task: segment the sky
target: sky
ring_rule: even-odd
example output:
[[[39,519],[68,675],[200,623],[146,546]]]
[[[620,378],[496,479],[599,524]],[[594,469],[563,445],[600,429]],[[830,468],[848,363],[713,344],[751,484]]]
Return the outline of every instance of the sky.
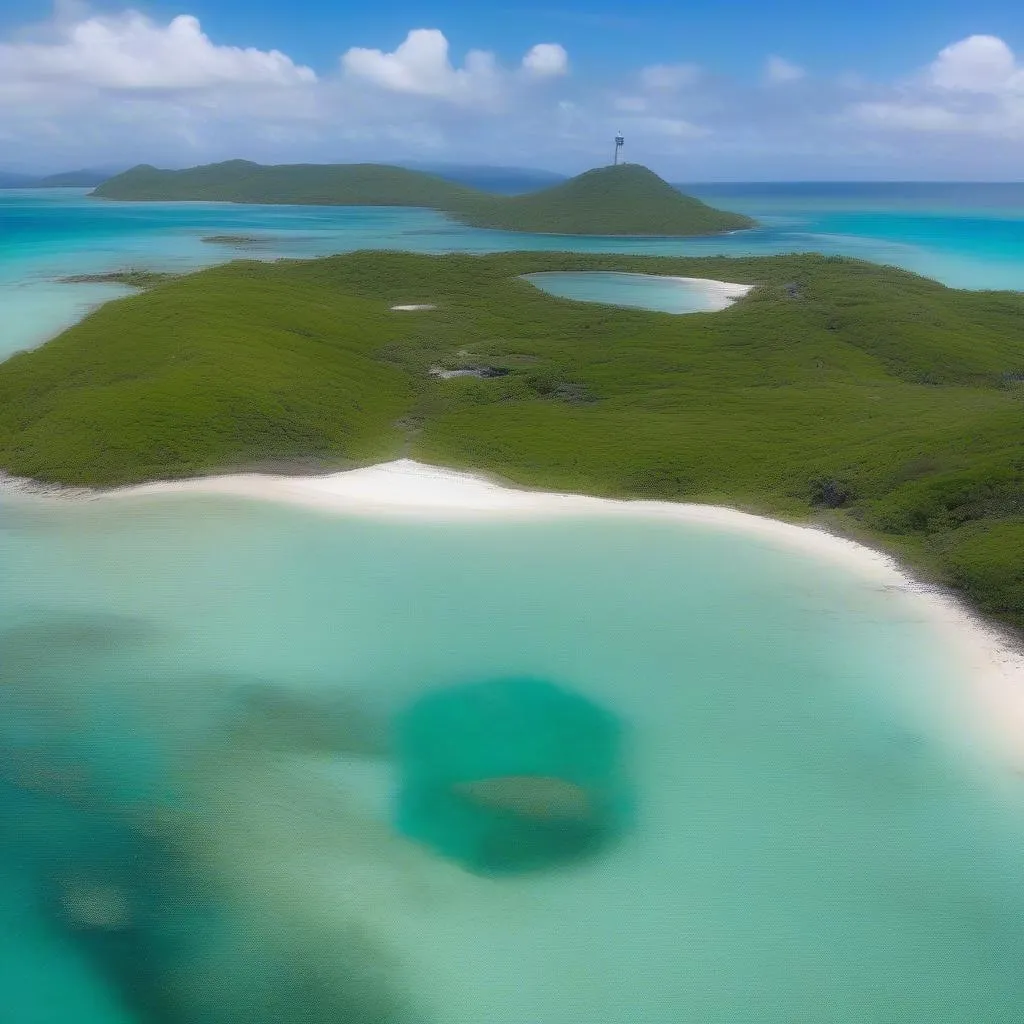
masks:
[[[861,180],[1024,180],[1024,4],[1017,0],[799,0],[549,0],[402,0],[352,3],[347,0],[58,0],[0,0],[0,169],[44,172],[81,167],[120,167],[142,162],[175,168],[237,157],[268,162],[420,161],[524,166],[573,173],[610,161],[614,134],[624,133],[627,157],[675,181]]]

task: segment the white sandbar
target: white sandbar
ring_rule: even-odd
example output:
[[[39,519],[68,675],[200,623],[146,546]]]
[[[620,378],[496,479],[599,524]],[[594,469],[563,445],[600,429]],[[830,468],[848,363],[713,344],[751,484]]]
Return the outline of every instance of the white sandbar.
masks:
[[[390,307],[392,311],[426,311],[435,310],[437,307],[433,304],[401,304]]]

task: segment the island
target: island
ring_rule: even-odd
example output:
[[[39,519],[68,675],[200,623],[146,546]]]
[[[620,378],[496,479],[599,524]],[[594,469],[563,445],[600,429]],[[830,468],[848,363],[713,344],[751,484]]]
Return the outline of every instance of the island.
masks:
[[[0,470],[52,484],[102,487],[241,470],[322,472],[406,457],[436,465],[490,472],[518,485],[620,498],[655,498],[725,505],[796,521],[819,522],[894,553],[1005,623],[1024,628],[1024,463],[1020,441],[1024,410],[1024,294],[955,290],[902,270],[822,255],[693,258],[512,252],[482,256],[367,252],[311,260],[239,261],[172,278],[155,277],[144,292],[108,303],[51,342],[0,363]],[[521,277],[551,271],[614,271],[701,278],[755,286],[726,310],[680,316],[555,298]]]
[[[107,180],[90,194],[98,198],[122,201],[214,201],[239,203],[413,207],[434,209],[470,226],[533,233],[672,237],[717,234],[751,228],[756,222],[741,214],[718,210],[682,193],[646,167],[630,164],[598,168],[535,192],[512,196],[487,193],[418,170],[375,164],[266,166],[237,160],[183,170],[161,170],[145,164]]]
[[[29,189],[68,188],[95,188],[112,176],[112,172],[86,169],[81,169],[42,176],[38,175],[0,172],[0,189],[10,188]]]

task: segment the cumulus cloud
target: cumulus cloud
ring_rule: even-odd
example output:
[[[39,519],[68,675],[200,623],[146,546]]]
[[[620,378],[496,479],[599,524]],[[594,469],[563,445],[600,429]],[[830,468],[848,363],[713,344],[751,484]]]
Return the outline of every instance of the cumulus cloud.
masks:
[[[341,62],[344,73],[350,80],[363,82],[391,92],[437,98],[468,106],[487,105],[501,98],[510,86],[511,73],[500,66],[492,52],[479,50],[469,50],[461,67],[452,64],[448,39],[439,29],[416,29],[409,32],[406,38],[393,52],[357,47],[351,48],[342,55]],[[555,42],[534,45],[523,57],[519,69],[526,78],[537,80],[555,78],[566,75],[569,69],[567,51]]]
[[[416,29],[409,32],[406,38],[393,52],[357,47],[349,49],[342,57],[342,67],[349,77],[371,83],[384,89],[396,92],[471,102],[490,96],[496,89],[499,68],[492,53],[473,49],[467,54],[462,68],[453,66],[449,54],[449,42],[442,32],[436,29]]]
[[[60,83],[114,90],[182,90],[207,88],[220,85],[270,84],[276,86],[314,82],[317,76],[310,68],[298,65],[279,51],[216,45],[204,34],[197,18],[181,14],[164,26],[133,10],[117,16],[90,16],[76,22],[68,19],[74,8],[61,7],[53,24],[55,38],[48,42],[14,42],[0,44],[0,78],[23,82]]]
[[[239,47],[207,35],[196,18],[188,14],[162,21],[130,9],[118,14],[95,14],[80,0],[59,0],[51,19],[0,38],[0,137],[5,151],[46,166],[140,161],[184,164],[241,155],[255,160],[308,159],[392,159],[422,155],[438,156],[471,138],[490,147],[508,145],[511,135],[500,119],[517,117],[524,123],[552,115],[559,96],[554,90],[536,91],[536,83],[565,81],[569,65],[565,49],[556,43],[539,43],[511,66],[501,66],[493,54],[477,48],[456,61],[444,34],[436,29],[415,29],[393,50],[338,46],[339,62],[319,73],[279,51]]]
[[[337,40],[338,62],[316,71],[283,52],[236,46],[231,38],[211,38],[188,13],[165,21],[133,11],[97,14],[78,0],[61,0],[53,18],[0,39],[0,158],[43,169],[146,161],[179,166],[238,156],[262,161],[423,159],[542,164],[574,171],[609,159],[611,140],[620,128],[626,136],[630,158],[664,172],[736,179],[793,175],[898,176],[1008,176],[1024,165],[1024,68],[1009,46],[995,36],[973,35],[947,46],[929,64],[893,82],[849,75],[809,76],[783,57],[769,57],[753,83],[683,62],[608,69],[597,81],[570,74],[564,46],[543,42],[506,61],[483,49],[456,54],[440,29],[417,28],[392,47],[349,46],[378,40]],[[984,138],[984,145],[964,146],[968,133]]]
[[[946,90],[993,94],[1010,93],[1024,93],[1024,68],[1017,61],[1013,50],[1000,38],[984,35],[974,35],[951,45],[942,50],[929,69],[928,78],[935,87]]]
[[[807,75],[804,69],[780,56],[772,55],[766,61],[764,72],[764,79],[768,84],[777,85],[801,80]]]
[[[854,104],[847,113],[852,119],[876,128],[905,130],[936,134],[970,134],[1009,139],[1024,139],[1024,67],[1004,41],[994,36],[974,35],[945,47],[927,68],[897,85],[890,97]]]
[[[522,61],[522,69],[528,74],[537,78],[557,77],[567,74],[569,69],[568,53],[560,44],[542,43],[534,46],[527,52]]]

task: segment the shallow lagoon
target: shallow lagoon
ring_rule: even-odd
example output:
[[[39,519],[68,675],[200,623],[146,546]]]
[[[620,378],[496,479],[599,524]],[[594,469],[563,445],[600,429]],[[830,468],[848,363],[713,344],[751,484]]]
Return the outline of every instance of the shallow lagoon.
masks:
[[[697,279],[630,273],[604,272],[548,272],[524,275],[524,279],[551,295],[572,300],[608,304],[678,314],[718,311],[726,307],[747,289],[743,286],[724,287],[718,282],[703,282]]]
[[[389,980],[430,1007],[415,1024],[497,1024],[699,1020],[704,1024],[958,1020],[1017,1021],[1024,992],[1024,818],[988,788],[985,772],[951,738],[947,699],[958,684],[941,643],[905,596],[769,543],[708,527],[578,520],[533,523],[376,521],[223,498],[176,496],[48,507],[18,498],[1,506],[2,620],[53,628],[37,655],[43,674],[6,681],[4,739],[8,745],[69,742],[108,802],[141,808],[156,803],[173,768],[214,749],[220,769],[193,790],[213,859],[227,858],[241,894],[232,908],[258,929],[286,915],[292,952],[326,944],[346,963],[346,919],[397,963]],[[628,767],[638,802],[634,827],[598,857],[559,870],[496,880],[467,875],[430,854],[410,864],[390,846],[396,777],[388,761],[333,754],[296,757],[281,774],[279,752],[236,754],[219,733],[235,684],[261,680],[294,693],[346,694],[368,714],[386,716],[418,695],[468,681],[506,675],[538,676],[572,688],[614,713],[630,731]],[[25,829],[0,835],[8,882],[0,897],[8,927],[0,958],[35,958],[14,991],[19,1021],[63,1022],[73,1001],[76,1021],[109,1024],[127,1019],[70,939],[36,910],[22,870],[31,836]],[[76,615],[116,623],[115,642],[83,645]],[[217,980],[227,993],[244,985],[245,959]],[[18,653],[8,634],[6,672]],[[60,824],[65,805],[45,804]]]

